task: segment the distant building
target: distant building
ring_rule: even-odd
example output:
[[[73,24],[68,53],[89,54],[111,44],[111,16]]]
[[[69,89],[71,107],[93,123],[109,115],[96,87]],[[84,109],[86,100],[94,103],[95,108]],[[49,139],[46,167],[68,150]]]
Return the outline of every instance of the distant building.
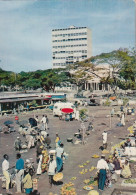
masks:
[[[53,64],[53,68],[65,68],[67,64],[72,64],[76,62],[83,61],[83,60],[91,57],[92,55],[92,38],[91,31],[89,28],[85,27],[80,27],[70,26],[69,28],[61,29],[53,29],[52,32],[52,52]]]
[[[87,81],[86,82],[84,88],[85,90],[94,91],[110,91],[111,89],[110,85],[106,83],[102,83],[101,80],[101,78],[107,78],[107,77],[112,75],[112,68],[108,67],[110,66],[106,64],[99,64],[98,66],[97,64],[96,71],[95,69],[94,74],[92,73],[90,73],[90,77],[91,75],[92,77],[93,78]]]

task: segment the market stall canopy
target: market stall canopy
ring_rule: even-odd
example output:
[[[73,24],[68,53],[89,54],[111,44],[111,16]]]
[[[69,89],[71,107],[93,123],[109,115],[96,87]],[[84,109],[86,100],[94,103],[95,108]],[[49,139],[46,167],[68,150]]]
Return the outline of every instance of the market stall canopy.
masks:
[[[8,125],[13,124],[13,121],[8,120],[3,123],[6,125]]]
[[[64,108],[60,110],[64,113],[71,113],[75,111],[71,108]]]

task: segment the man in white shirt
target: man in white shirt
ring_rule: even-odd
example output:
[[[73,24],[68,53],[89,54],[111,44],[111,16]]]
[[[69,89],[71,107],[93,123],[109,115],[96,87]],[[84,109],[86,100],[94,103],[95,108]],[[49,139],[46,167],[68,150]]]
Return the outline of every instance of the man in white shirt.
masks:
[[[109,167],[106,161],[105,160],[105,155],[102,155],[100,160],[98,161],[97,165],[97,169],[99,173],[99,181],[98,186],[99,190],[102,190],[103,191],[106,178],[106,170],[109,170]]]
[[[49,167],[48,171],[49,179],[50,187],[52,187],[53,181],[53,176],[55,175],[57,166],[56,159],[53,159],[53,155],[50,155]]]
[[[8,170],[9,170],[9,164],[8,160],[9,158],[7,154],[4,154],[3,159],[4,157],[4,161],[2,163],[2,168],[3,174],[6,180],[6,190],[7,194],[11,194],[13,193],[9,191],[10,177]]]
[[[43,125],[43,129],[46,130],[47,126],[47,118],[44,114],[41,120],[41,121]]]

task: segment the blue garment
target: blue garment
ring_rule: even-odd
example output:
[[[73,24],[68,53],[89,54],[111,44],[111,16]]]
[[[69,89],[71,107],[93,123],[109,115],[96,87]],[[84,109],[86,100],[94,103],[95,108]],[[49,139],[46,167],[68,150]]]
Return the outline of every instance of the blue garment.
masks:
[[[25,190],[26,194],[30,194],[31,193],[33,189],[31,188],[26,188]]]
[[[16,169],[19,170],[24,169],[24,160],[21,158],[17,160],[16,165]]]
[[[106,178],[106,170],[104,169],[100,169],[99,174],[99,179],[98,188],[102,190],[104,189],[105,182]]]
[[[62,168],[63,164],[63,160],[59,157],[56,157],[57,167],[57,171],[59,172]]]

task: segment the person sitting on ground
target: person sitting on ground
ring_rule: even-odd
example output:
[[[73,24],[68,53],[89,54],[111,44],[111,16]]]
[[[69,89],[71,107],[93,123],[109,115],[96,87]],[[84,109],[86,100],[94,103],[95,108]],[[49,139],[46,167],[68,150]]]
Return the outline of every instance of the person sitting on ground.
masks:
[[[3,128],[3,133],[5,134],[9,134],[10,132],[10,125],[5,125]]]
[[[121,169],[122,166],[120,161],[117,156],[116,154],[113,162],[113,163],[115,167],[114,167],[115,169],[115,173],[118,175],[120,175],[121,171],[122,167]]]
[[[124,144],[125,144],[125,147],[131,147],[131,142],[129,138],[128,138]]]
[[[36,146],[36,153],[37,159],[37,163],[39,163],[40,155],[42,155],[42,149],[43,147],[41,141],[38,139]]]
[[[125,160],[125,163],[122,167],[122,169],[121,176],[126,179],[131,177],[132,175],[130,167],[129,162],[128,160]]]
[[[24,185],[25,191],[26,194],[29,195],[32,193],[33,189],[32,186],[33,188],[32,184],[33,185],[32,179],[33,173],[33,169],[30,168],[29,171],[30,172],[26,175],[22,181]]]
[[[47,149],[50,149],[51,140],[49,136],[49,134],[47,134],[47,136],[44,141],[45,144],[47,144]]]
[[[22,147],[22,145],[20,137],[17,137],[17,138],[14,143],[14,147],[16,151],[20,151]]]

